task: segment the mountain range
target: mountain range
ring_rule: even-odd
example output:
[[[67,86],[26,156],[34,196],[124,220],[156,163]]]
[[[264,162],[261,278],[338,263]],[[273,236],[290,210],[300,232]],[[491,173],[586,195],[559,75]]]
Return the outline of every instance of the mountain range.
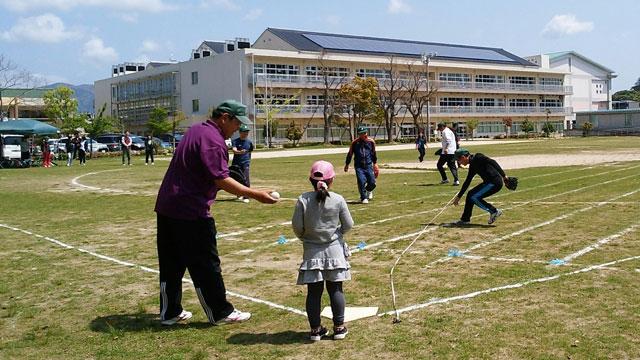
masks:
[[[58,82],[59,83],[50,84],[44,87],[54,89],[59,86],[65,86],[75,91],[72,97],[78,100],[78,113],[94,113],[94,92],[93,85],[88,84],[78,85],[74,85],[66,83]]]

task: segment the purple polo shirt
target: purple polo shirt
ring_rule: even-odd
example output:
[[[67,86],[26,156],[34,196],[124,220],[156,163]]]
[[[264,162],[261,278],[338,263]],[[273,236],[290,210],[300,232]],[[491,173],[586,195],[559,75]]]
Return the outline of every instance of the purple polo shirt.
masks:
[[[215,179],[223,179],[229,177],[228,166],[229,155],[222,131],[216,123],[211,119],[192,126],[182,138],[175,152],[158,193],[155,210],[158,214],[173,218],[192,220],[211,217],[209,210],[219,189],[215,184]]]

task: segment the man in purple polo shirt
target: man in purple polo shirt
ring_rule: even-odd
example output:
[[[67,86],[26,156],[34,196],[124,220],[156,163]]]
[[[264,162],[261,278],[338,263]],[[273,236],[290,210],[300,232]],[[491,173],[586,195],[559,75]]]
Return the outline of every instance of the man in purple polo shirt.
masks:
[[[234,323],[249,319],[251,314],[237,310],[227,299],[217,248],[215,222],[208,211],[220,188],[235,195],[253,198],[263,203],[274,204],[277,200],[268,196],[273,190],[259,191],[244,186],[229,177],[228,166],[228,152],[225,141],[244,124],[253,124],[246,116],[246,107],[237,101],[228,100],[223,102],[213,111],[211,119],[192,126],[181,139],[160,188],[155,208],[157,215],[157,242],[160,271],[160,317],[163,325],[172,325],[180,321],[188,319],[193,315],[181,307],[182,279],[188,268],[201,304],[210,322],[215,325]]]

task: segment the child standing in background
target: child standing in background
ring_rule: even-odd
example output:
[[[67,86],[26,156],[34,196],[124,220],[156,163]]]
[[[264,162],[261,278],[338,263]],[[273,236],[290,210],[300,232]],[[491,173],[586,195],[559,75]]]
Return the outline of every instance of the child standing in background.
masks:
[[[341,195],[329,191],[335,176],[334,168],[331,163],[324,161],[317,161],[311,168],[310,180],[314,190],[301,195],[298,199],[292,220],[292,227],[295,234],[303,243],[303,261],[299,268],[297,285],[307,284],[306,309],[311,330],[310,340],[316,341],[328,334],[328,329],[321,326],[321,299],[325,282],[330,299],[333,316],[333,339],[344,339],[348,332],[344,324],[345,299],[341,283],[351,279],[350,266],[346,258],[347,254],[346,246],[342,236],[353,227],[354,223],[345,200]]]
[[[419,134],[415,142],[416,144],[416,149],[418,150],[419,154],[419,162],[423,162],[423,161],[425,154],[426,140],[423,133],[419,131]]]

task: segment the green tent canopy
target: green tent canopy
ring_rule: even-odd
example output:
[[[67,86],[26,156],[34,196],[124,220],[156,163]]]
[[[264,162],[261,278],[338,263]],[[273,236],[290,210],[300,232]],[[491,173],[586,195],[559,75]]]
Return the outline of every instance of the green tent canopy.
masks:
[[[55,127],[39,121],[31,119],[21,119],[17,120],[11,120],[3,122],[0,122],[0,134],[9,134],[30,135],[34,135],[55,134],[60,133],[59,129]]]

